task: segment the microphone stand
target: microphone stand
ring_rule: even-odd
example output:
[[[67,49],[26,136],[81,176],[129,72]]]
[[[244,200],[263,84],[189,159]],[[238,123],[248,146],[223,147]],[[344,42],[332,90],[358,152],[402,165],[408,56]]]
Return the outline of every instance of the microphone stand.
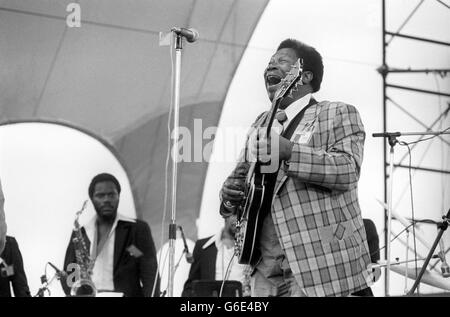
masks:
[[[184,255],[187,253],[186,249],[184,249],[177,262],[175,266],[174,267],[174,276],[176,272]],[[165,297],[165,296],[168,292],[168,288],[167,290],[162,291],[160,297]]]
[[[193,256],[189,251],[189,250],[182,226],[178,226],[178,227],[180,231],[184,247],[183,254],[187,255],[186,256],[186,259],[187,263],[193,264]]]
[[[176,273],[177,270],[183,257],[186,253],[186,250],[184,249],[177,262],[174,269],[174,273]]]
[[[440,229],[431,249],[420,272],[411,289],[407,294],[408,295],[413,295],[422,278],[423,275],[429,263],[438,244],[441,239],[443,234],[448,227],[450,220],[450,208],[447,214],[448,215],[442,217],[444,221],[438,224],[438,228]]]
[[[55,273],[50,281],[50,283],[47,279],[46,275],[41,276],[41,284],[42,284],[37,293],[34,297],[44,297],[45,295],[45,291],[48,291],[50,295],[50,291],[48,289],[49,286],[56,277],[57,274]]]
[[[45,291],[48,291],[50,295],[50,290],[49,292],[48,288],[55,279],[60,279],[60,274],[56,273],[55,273],[50,280],[51,281],[48,281],[46,275],[43,275],[41,278],[41,282],[42,286],[39,289],[37,293],[34,297],[44,297],[45,295]]]
[[[374,133],[373,137],[388,137],[388,142],[390,146],[389,180],[387,192],[388,219],[388,234],[387,232],[388,241],[386,241],[386,272],[385,270],[386,278],[386,286],[387,292],[386,296],[389,296],[390,271],[390,253],[391,249],[390,245],[391,235],[392,210],[392,203],[393,181],[393,175],[394,147],[398,142],[397,137],[401,135],[399,131],[394,133]]]
[[[48,288],[55,279],[59,280],[65,276],[68,276],[61,272],[56,270],[50,281],[48,281],[47,276],[46,269],[44,275],[41,276],[41,289],[40,287],[37,293],[34,297],[44,297],[45,295],[45,291],[48,291],[50,296],[50,292]],[[47,263],[49,264],[54,268],[55,268],[51,263]]]
[[[391,237],[392,207],[393,182],[394,160],[394,147],[398,142],[397,138],[401,136],[418,136],[433,135],[435,136],[443,134],[450,134],[450,132],[408,132],[410,133],[393,132],[373,133],[372,137],[380,137],[387,138],[390,146],[389,165],[389,179],[387,193],[388,217],[388,229],[386,245],[386,279],[386,296],[389,296],[390,276],[390,267]],[[426,268],[426,264],[424,267]]]
[[[169,265],[168,280],[168,296],[173,298],[173,289],[175,269],[174,265],[176,232],[177,231],[176,218],[176,205],[177,183],[177,173],[178,151],[179,121],[180,97],[181,67],[182,43],[182,35],[175,32],[175,28],[171,30],[175,37],[175,73],[173,85],[174,124],[174,150],[172,154],[172,194],[171,217],[171,222],[169,225],[169,260],[168,267]]]

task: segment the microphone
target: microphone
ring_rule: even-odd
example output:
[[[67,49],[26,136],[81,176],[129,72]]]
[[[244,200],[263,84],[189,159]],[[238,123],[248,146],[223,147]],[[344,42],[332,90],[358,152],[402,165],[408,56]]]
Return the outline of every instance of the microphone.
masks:
[[[60,269],[50,262],[47,263],[55,270],[58,277],[61,278],[67,275],[68,274],[64,271],[61,271]]]
[[[172,27],[171,31],[179,35],[185,37],[188,42],[192,43],[198,40],[199,38],[199,34],[197,30],[192,28],[187,29],[185,28]]]
[[[184,250],[186,253],[185,258],[186,256],[186,261],[189,263],[193,263],[194,261],[193,255],[189,252],[189,250],[185,237],[183,230],[181,226],[178,226],[179,231],[180,230],[182,237],[182,238],[184,245]]]

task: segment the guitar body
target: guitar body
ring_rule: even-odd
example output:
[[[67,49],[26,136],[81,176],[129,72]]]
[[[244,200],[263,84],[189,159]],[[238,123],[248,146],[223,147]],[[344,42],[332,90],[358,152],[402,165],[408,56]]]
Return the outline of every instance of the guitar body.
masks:
[[[267,213],[262,213],[263,209],[270,211],[272,200],[272,195],[266,194],[268,192],[272,193],[268,188],[267,183],[270,178],[268,174],[261,174],[261,163],[257,161],[251,163],[247,177],[244,191],[245,197],[244,204],[238,208],[235,239],[235,253],[238,258],[239,263],[244,264],[255,265],[261,255],[257,244],[264,219]],[[278,108],[279,104],[284,97],[291,93],[291,89],[295,89],[302,72],[303,64],[299,59],[295,65],[291,66],[291,71],[287,74],[286,78],[282,80],[282,84],[278,91],[272,103],[272,107],[261,127],[267,128],[267,136],[269,136],[273,121]]]
[[[263,206],[265,194],[264,174],[254,173],[251,180],[246,189],[246,198],[242,214],[238,221],[236,233],[236,247],[238,258],[238,262],[242,264],[248,264],[253,265],[258,259],[259,255],[259,251],[256,247],[257,239],[259,235],[262,224],[263,218],[260,212],[262,206]]]

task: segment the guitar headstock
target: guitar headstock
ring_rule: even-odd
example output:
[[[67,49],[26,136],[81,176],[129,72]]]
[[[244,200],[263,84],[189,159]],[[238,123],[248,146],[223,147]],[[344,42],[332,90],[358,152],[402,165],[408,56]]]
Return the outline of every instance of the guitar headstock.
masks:
[[[282,79],[281,83],[280,88],[276,91],[274,100],[277,100],[286,97],[287,95],[291,95],[292,97],[292,91],[295,91],[299,80],[302,74],[303,70],[303,61],[300,57],[296,62],[296,63],[291,66],[291,69],[287,75]]]

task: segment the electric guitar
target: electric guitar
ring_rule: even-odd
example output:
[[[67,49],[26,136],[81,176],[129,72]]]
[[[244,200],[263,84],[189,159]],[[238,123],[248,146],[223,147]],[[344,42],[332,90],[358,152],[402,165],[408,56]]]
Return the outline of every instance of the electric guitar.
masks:
[[[265,194],[269,174],[261,173],[261,167],[269,164],[256,161],[251,163],[246,179],[244,192],[245,198],[242,206],[237,207],[237,217],[235,239],[235,253],[238,258],[238,262],[242,264],[249,264],[254,265],[259,256],[259,251],[256,247],[256,243],[261,229],[264,216],[261,215],[261,210],[263,206],[271,206],[272,198]],[[273,99],[271,108],[260,126],[264,128],[267,138],[270,134],[271,128],[280,104],[283,99],[287,96],[292,96],[292,92],[296,91],[298,82],[303,72],[303,62],[299,58],[296,63],[292,65],[290,71],[283,80]]]

